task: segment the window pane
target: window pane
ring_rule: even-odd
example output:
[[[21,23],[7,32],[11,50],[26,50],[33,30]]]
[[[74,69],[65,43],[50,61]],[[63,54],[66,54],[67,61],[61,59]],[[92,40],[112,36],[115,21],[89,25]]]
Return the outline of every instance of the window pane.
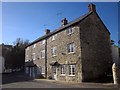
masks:
[[[61,74],[65,74],[65,65],[61,65]]]
[[[73,32],[72,28],[70,28],[66,30],[67,35],[68,34],[72,34]]]
[[[69,65],[69,75],[75,75],[75,65]]]
[[[74,52],[74,44],[72,43],[70,44],[68,44],[67,49],[68,53],[73,52]]]
[[[55,40],[57,36],[57,34],[56,34],[52,36],[51,37],[51,41]]]
[[[58,48],[54,47],[51,49],[51,54],[52,56],[56,55],[57,51],[57,49]]]
[[[45,50],[42,50],[40,54],[41,54],[41,58],[45,58]]]
[[[34,49],[36,46],[36,44],[34,44]]]
[[[42,40],[41,43],[44,44],[45,44],[45,40]]]
[[[73,66],[72,70],[72,74],[75,75],[75,68]]]
[[[69,75],[71,75],[71,65],[69,65]]]

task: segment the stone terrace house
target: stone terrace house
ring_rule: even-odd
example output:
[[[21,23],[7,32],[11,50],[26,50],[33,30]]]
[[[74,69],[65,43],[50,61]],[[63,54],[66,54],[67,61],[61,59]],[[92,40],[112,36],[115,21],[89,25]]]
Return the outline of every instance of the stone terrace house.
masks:
[[[47,28],[46,33],[47,34],[39,38],[26,47],[26,63],[28,63],[26,66],[26,73],[30,74],[30,76],[34,76],[35,77],[41,75],[42,75],[46,78],[51,78],[57,80],[69,81],[80,82],[86,81],[104,76],[104,75],[108,74],[109,71],[111,71],[112,63],[112,59],[110,41],[110,33],[98,15],[96,11],[96,7],[94,4],[90,3],[88,7],[89,12],[73,21],[68,23],[67,19],[66,18],[61,21],[62,22],[62,26],[52,32],[51,32]]]
[[[5,68],[6,64],[5,66],[6,62],[5,64],[6,60],[7,56],[6,58],[7,51],[11,51],[12,49],[12,45],[0,44],[0,72],[2,69],[2,73],[5,71],[6,67]],[[1,67],[2,67],[2,68],[1,69]]]

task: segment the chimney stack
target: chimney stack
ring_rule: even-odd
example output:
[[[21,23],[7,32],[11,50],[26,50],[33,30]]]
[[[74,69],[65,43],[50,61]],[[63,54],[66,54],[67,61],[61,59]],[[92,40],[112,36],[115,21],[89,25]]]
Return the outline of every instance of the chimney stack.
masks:
[[[62,22],[62,26],[66,26],[64,25],[68,24],[68,21],[65,17],[61,22]]]
[[[96,5],[92,4],[91,2],[89,5],[88,3],[88,8],[89,12],[96,12]]]
[[[48,29],[46,29],[45,32],[46,35],[50,33],[50,30]]]

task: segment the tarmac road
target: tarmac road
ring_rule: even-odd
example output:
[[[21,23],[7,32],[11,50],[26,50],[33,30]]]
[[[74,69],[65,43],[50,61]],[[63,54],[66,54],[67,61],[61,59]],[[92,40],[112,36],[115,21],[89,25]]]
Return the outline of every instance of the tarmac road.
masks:
[[[115,90],[119,87],[118,86],[113,84],[114,83],[76,83],[70,82],[72,83],[68,82],[59,81],[44,79],[34,79],[30,78],[26,75],[23,73],[13,73],[9,74],[4,74],[2,78],[2,88],[104,88],[108,90],[109,89]]]

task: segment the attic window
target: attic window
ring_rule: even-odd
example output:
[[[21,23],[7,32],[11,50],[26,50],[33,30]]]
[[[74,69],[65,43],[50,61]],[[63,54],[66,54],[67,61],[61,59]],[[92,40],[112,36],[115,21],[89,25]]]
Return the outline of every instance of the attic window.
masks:
[[[34,44],[34,49],[36,46],[36,44]]]
[[[57,35],[56,33],[55,35],[51,36],[51,41],[54,41],[56,39]]]
[[[45,40],[42,40],[41,43],[44,44],[45,44]]]
[[[75,28],[76,27],[71,27],[73,28],[68,28],[66,31],[66,33],[67,35],[72,34]]]

